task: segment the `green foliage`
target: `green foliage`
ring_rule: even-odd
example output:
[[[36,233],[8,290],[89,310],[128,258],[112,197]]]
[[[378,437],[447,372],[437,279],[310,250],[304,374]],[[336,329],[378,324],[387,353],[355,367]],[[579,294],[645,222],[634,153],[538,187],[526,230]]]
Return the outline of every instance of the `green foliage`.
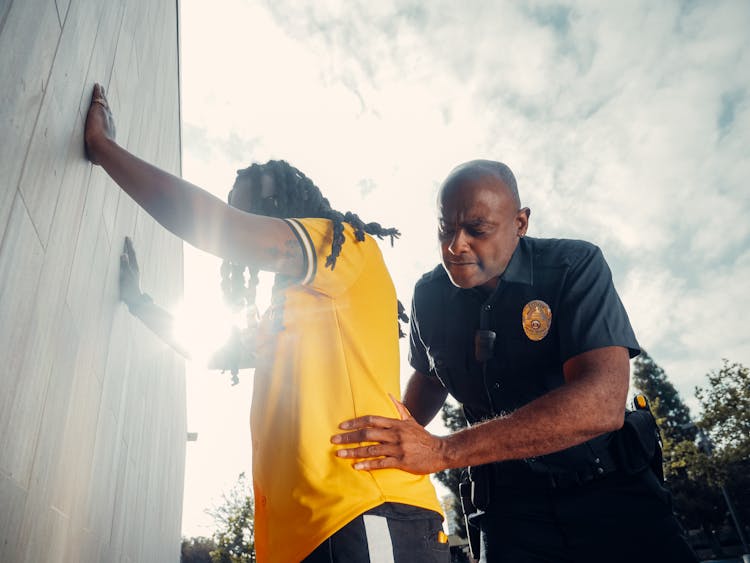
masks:
[[[664,456],[665,474],[668,480],[674,480],[678,478],[682,478],[697,482],[702,482],[712,487],[717,487],[726,479],[726,472],[716,458],[710,456],[694,442],[685,440],[681,442],[675,443],[668,441],[664,442]]]
[[[676,443],[666,438],[663,445],[665,478],[674,498],[675,512],[686,529],[696,529],[708,527],[717,528],[725,521],[726,507],[721,495],[719,484],[722,473],[721,467],[692,441],[686,440]]]
[[[707,526],[718,527],[724,520],[725,508],[718,485],[721,478],[721,467],[696,444],[698,428],[693,422],[688,409],[664,371],[646,352],[642,352],[634,361],[633,383],[635,388],[648,398],[662,435],[665,479],[674,499],[675,511],[685,527],[690,530]]]
[[[192,538],[183,538],[181,546],[181,563],[212,563],[210,552],[216,548],[216,545],[212,538],[198,537]]]
[[[712,531],[730,525],[726,501],[722,489],[730,496],[742,521],[748,521],[750,512],[750,370],[739,364],[731,364],[724,359],[722,369],[708,373],[708,386],[696,389],[696,396],[701,403],[702,411],[698,421],[692,422],[689,412],[663,370],[644,352],[635,362],[633,381],[635,387],[649,398],[652,409],[662,431],[665,477],[674,498],[675,512],[687,529],[703,529],[710,538]],[[716,543],[714,552],[722,548]]]
[[[708,375],[708,386],[696,388],[696,396],[702,405],[702,415],[698,425],[708,436],[711,452],[711,460],[715,465],[714,473],[708,477],[715,486],[723,485],[733,504],[741,522],[746,523],[750,522],[750,369],[738,363],[731,363],[725,359],[719,371],[711,371]]]
[[[466,530],[463,511],[461,507],[459,489],[459,485],[465,470],[461,468],[455,468],[441,471],[436,473],[435,477],[452,492],[453,496],[452,502],[446,508],[447,515],[451,532],[461,537],[466,538]],[[457,431],[468,426],[461,407],[452,401],[446,401],[443,406],[441,412],[441,418],[446,427],[452,432]]]
[[[729,363],[725,358],[722,368],[718,371],[711,371],[708,376],[709,385],[705,388],[696,387],[696,396],[702,404],[702,416],[699,426],[707,432],[713,444],[713,455],[726,464],[738,463],[750,460],[750,369],[738,363]]]
[[[673,384],[668,380],[665,371],[644,351],[634,360],[633,379],[633,384],[636,389],[647,397],[651,405],[651,409],[659,425],[663,439],[678,443],[685,440],[692,441],[695,437],[695,430],[692,424],[689,409],[682,400]]]
[[[224,495],[224,503],[216,509],[210,512],[217,524],[218,529],[214,536],[216,543],[216,549],[210,552],[212,563],[252,563],[256,562],[254,547],[254,520],[253,499],[251,487],[244,473],[241,473],[236,484],[229,493]]]

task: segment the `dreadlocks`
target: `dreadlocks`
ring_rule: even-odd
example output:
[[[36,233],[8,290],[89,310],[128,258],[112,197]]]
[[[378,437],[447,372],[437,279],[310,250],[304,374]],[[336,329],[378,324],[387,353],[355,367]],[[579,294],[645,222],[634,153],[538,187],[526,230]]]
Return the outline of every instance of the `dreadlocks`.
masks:
[[[357,214],[350,212],[342,213],[332,208],[317,186],[301,171],[282,160],[272,160],[263,165],[255,163],[247,168],[238,170],[235,183],[228,196],[228,203],[238,209],[256,214],[280,218],[322,218],[331,220],[333,227],[333,235],[330,253],[327,257],[325,265],[333,270],[344,243],[344,223],[351,225],[357,241],[364,241],[366,233],[379,238],[390,237],[391,243],[401,235],[396,228],[384,228],[377,222],[364,223]],[[237,306],[247,305],[254,309],[258,274],[257,269],[225,260],[221,268],[222,288],[229,302]],[[398,319],[409,322],[399,301]],[[272,195],[263,196],[269,183],[273,186]],[[246,268],[249,275],[247,283],[244,276]],[[399,323],[399,335],[404,336]]]

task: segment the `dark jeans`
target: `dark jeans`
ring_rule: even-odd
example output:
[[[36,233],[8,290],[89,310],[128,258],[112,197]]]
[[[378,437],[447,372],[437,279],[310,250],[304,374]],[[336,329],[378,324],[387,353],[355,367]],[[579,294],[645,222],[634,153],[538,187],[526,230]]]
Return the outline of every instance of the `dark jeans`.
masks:
[[[302,563],[450,563],[449,547],[446,538],[442,537],[442,517],[438,513],[424,509],[396,503],[385,503],[356,518],[319,545]]]
[[[498,488],[494,490],[489,510],[479,518],[482,544],[481,563],[616,563],[620,562],[697,563],[696,557],[681,535],[681,529],[672,512],[669,496],[649,469],[639,475],[629,476],[617,472],[585,485],[562,489],[533,490],[522,492],[518,489]]]

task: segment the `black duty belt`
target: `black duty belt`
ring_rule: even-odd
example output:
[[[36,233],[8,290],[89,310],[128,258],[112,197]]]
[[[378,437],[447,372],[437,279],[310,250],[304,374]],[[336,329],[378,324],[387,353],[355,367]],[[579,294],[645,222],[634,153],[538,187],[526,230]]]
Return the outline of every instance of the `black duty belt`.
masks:
[[[587,484],[618,471],[618,465],[609,453],[605,452],[573,469],[557,470],[542,467],[540,462],[536,461],[527,462],[523,461],[514,461],[491,464],[491,469],[488,473],[490,490],[497,487],[501,488],[556,489],[565,489],[580,486]],[[539,465],[532,468],[533,463]]]

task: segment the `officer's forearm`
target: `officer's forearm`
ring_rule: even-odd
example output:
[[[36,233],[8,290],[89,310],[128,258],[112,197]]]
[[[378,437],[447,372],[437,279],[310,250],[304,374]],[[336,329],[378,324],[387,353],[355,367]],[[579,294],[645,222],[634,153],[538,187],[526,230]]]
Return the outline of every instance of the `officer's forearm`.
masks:
[[[615,430],[622,425],[628,382],[628,362],[627,351],[613,347],[583,354],[566,365],[566,384],[535,400],[507,415],[479,424],[446,437],[443,452],[445,467],[458,467],[544,455],[574,446],[606,432]]]
[[[457,467],[533,457],[558,451],[581,443],[608,430],[608,428],[587,428],[580,425],[571,423],[571,413],[563,414],[564,405],[568,398],[557,397],[558,393],[552,393],[508,415],[496,418],[460,431],[444,438],[445,446],[446,467]]]

